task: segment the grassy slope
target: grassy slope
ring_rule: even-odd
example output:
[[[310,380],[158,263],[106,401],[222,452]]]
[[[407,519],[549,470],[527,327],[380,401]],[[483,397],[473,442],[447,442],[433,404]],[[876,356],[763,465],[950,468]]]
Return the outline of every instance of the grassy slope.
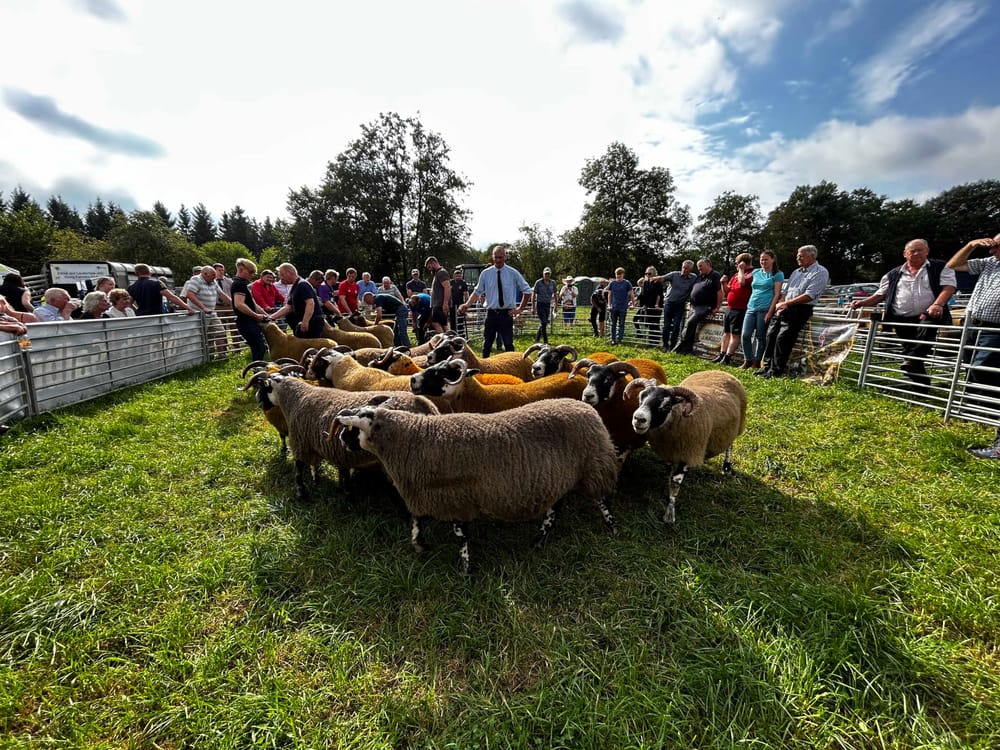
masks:
[[[214,365],[19,425],[2,441],[0,507],[0,734],[10,746],[652,747],[995,747],[1000,744],[1000,671],[997,650],[997,466],[969,459],[962,448],[986,431],[845,387],[826,389],[744,376],[753,413],[735,454],[737,476],[721,478],[718,459],[690,473],[679,498],[677,527],[664,527],[658,501],[668,477],[648,449],[629,458],[614,504],[622,533],[608,538],[594,509],[570,503],[547,549],[528,550],[535,524],[476,524],[471,532],[476,574],[463,581],[447,528],[431,527],[432,551],[421,559],[410,550],[405,516],[386,484],[374,477],[350,500],[327,478],[322,499],[306,506],[291,499],[291,466],[277,456],[277,440],[246,396],[235,391],[241,362]],[[707,364],[693,358],[657,355],[674,381]],[[579,338],[580,349],[596,348],[596,340]]]

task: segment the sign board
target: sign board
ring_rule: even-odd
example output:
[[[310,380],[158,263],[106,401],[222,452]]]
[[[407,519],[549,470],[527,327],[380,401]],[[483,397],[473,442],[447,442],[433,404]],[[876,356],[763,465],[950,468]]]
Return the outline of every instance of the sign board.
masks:
[[[0,275],[4,275],[8,273],[12,273],[19,274],[20,272],[16,269],[8,266],[0,262]]]
[[[51,283],[56,285],[67,284],[76,284],[83,287],[86,281],[109,275],[108,263],[90,262],[58,263],[54,262],[49,264],[49,270],[51,277]]]

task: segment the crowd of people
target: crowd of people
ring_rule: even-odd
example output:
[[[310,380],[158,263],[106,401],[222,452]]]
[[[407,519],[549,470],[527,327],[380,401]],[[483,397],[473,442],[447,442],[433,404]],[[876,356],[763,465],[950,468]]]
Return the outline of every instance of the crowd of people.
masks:
[[[163,278],[153,278],[148,264],[135,265],[136,279],[127,289],[116,288],[114,278],[100,277],[81,301],[59,286],[47,289],[39,306],[32,305],[32,295],[20,274],[8,273],[0,284],[0,332],[23,336],[31,323],[150,315],[179,311],[206,316],[210,340],[220,347],[226,338],[217,310],[230,309],[254,359],[264,359],[267,347],[260,325],[272,320],[300,337],[317,338],[335,317],[365,313],[375,321],[394,320],[394,346],[410,346],[409,325],[419,344],[436,331],[455,330],[471,304],[485,307],[483,356],[488,358],[494,349],[514,351],[514,322],[528,305],[539,321],[535,341],[549,343],[550,328],[558,306],[565,326],[574,326],[578,296],[574,277],[566,276],[558,287],[548,266],[533,286],[507,262],[506,247],[493,249],[491,266],[483,270],[473,290],[465,281],[461,267],[450,272],[432,255],[423,264],[431,279],[429,286],[415,267],[401,291],[387,275],[376,285],[369,272],[348,268],[342,281],[337,270],[313,270],[304,279],[290,262],[259,272],[253,260],[238,258],[235,277],[227,277],[223,263],[196,267],[178,295]],[[721,275],[707,258],[684,260],[678,270],[661,275],[650,265],[635,285],[625,277],[624,267],[615,268],[613,280],[599,280],[590,297],[590,323],[595,337],[605,338],[605,321],[610,318],[610,345],[623,343],[628,310],[635,307],[634,323],[641,341],[680,355],[692,354],[700,324],[724,307],[723,334],[716,363],[739,367],[765,379],[785,376],[792,350],[830,280],[814,245],[803,245],[796,253],[797,268],[785,277],[772,250],[760,252],[756,269],[749,253],[738,254],[732,274]],[[953,323],[949,303],[957,287],[956,270],[978,277],[966,313],[980,331],[976,345],[968,350],[969,392],[995,400],[1000,386],[1000,237],[970,241],[947,262],[931,258],[927,241],[913,239],[903,247],[904,263],[883,275],[876,293],[850,303],[851,309],[883,305],[880,321],[901,340],[902,369],[918,393],[926,393],[931,382],[925,366],[941,326]],[[1000,427],[992,446],[970,449],[979,458],[1000,458]],[[976,249],[986,249],[989,258],[969,258]]]

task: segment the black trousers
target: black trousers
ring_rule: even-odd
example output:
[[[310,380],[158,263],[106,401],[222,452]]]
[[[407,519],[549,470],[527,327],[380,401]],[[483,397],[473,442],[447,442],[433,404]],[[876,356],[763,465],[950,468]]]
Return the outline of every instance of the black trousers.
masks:
[[[489,357],[495,340],[498,345],[498,350],[514,351],[513,328],[513,320],[512,311],[507,309],[488,309],[484,325],[484,345],[482,357]]]
[[[767,369],[777,374],[783,374],[786,370],[794,346],[798,339],[799,335],[813,314],[813,305],[794,305],[784,309],[781,313],[773,316],[768,328],[764,355],[768,362]]]

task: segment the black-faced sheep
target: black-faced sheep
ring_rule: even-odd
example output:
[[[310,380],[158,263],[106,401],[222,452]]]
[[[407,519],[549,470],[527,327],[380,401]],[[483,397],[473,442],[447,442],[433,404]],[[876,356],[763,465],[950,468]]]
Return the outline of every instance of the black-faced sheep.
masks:
[[[744,429],[747,400],[745,389],[737,378],[721,371],[709,370],[693,374],[674,387],[658,385],[653,380],[635,379],[626,386],[626,394],[641,389],[639,405],[632,416],[633,428],[639,434],[648,434],[650,445],[666,464],[671,473],[668,502],[665,506],[664,522],[674,523],[676,500],[688,468],[702,464],[707,459],[724,453],[723,472],[732,472],[731,454],[732,444]]]
[[[410,391],[431,397],[443,397],[456,412],[495,413],[542,400],[553,399],[580,399],[585,385],[582,379],[572,380],[560,374],[516,384],[484,384],[475,379],[477,372],[461,359],[452,359],[432,366],[410,377]]]
[[[487,358],[480,358],[468,346],[464,338],[456,335],[444,338],[427,356],[428,366],[439,364],[449,359],[459,358],[465,361],[469,366],[482,373],[513,375],[525,381],[533,380],[532,369],[532,362],[525,358],[523,354],[515,352],[503,352]]]
[[[331,441],[323,437],[323,433],[333,431],[335,416],[344,409],[355,408],[369,404],[374,399],[384,400],[397,395],[395,402],[400,409],[408,409],[425,414],[437,414],[438,410],[430,400],[407,393],[366,392],[357,393],[331,388],[319,388],[298,378],[264,372],[253,377],[260,380],[256,385],[262,408],[273,405],[284,414],[288,427],[288,443],[295,460],[295,482],[297,495],[302,499],[309,498],[305,482],[305,466],[310,467],[314,480],[318,475],[318,466],[325,460],[336,467],[342,484],[351,469],[373,467],[377,463],[372,456],[358,450],[352,450],[342,441]]]
[[[567,345],[552,346],[536,343],[525,351],[523,357],[527,358],[535,351],[539,352],[532,365],[532,373],[535,378],[543,377],[560,372],[571,372],[572,364],[578,359],[578,352],[574,347]],[[588,361],[605,364],[619,360],[615,355],[607,352],[595,352],[585,356]]]
[[[442,417],[424,416],[384,407],[343,411],[337,419],[341,425],[360,430],[360,447],[376,456],[412,514],[411,541],[419,553],[424,547],[420,523],[424,516],[452,523],[461,544],[460,558],[466,574],[470,568],[465,523],[480,518],[514,521],[545,517],[535,546],[545,542],[553,524],[559,502],[569,493],[577,493],[598,503],[605,524],[613,531],[615,522],[605,502],[617,483],[617,470],[613,446],[593,409],[577,401],[548,402],[527,405],[498,415],[459,414]]]

